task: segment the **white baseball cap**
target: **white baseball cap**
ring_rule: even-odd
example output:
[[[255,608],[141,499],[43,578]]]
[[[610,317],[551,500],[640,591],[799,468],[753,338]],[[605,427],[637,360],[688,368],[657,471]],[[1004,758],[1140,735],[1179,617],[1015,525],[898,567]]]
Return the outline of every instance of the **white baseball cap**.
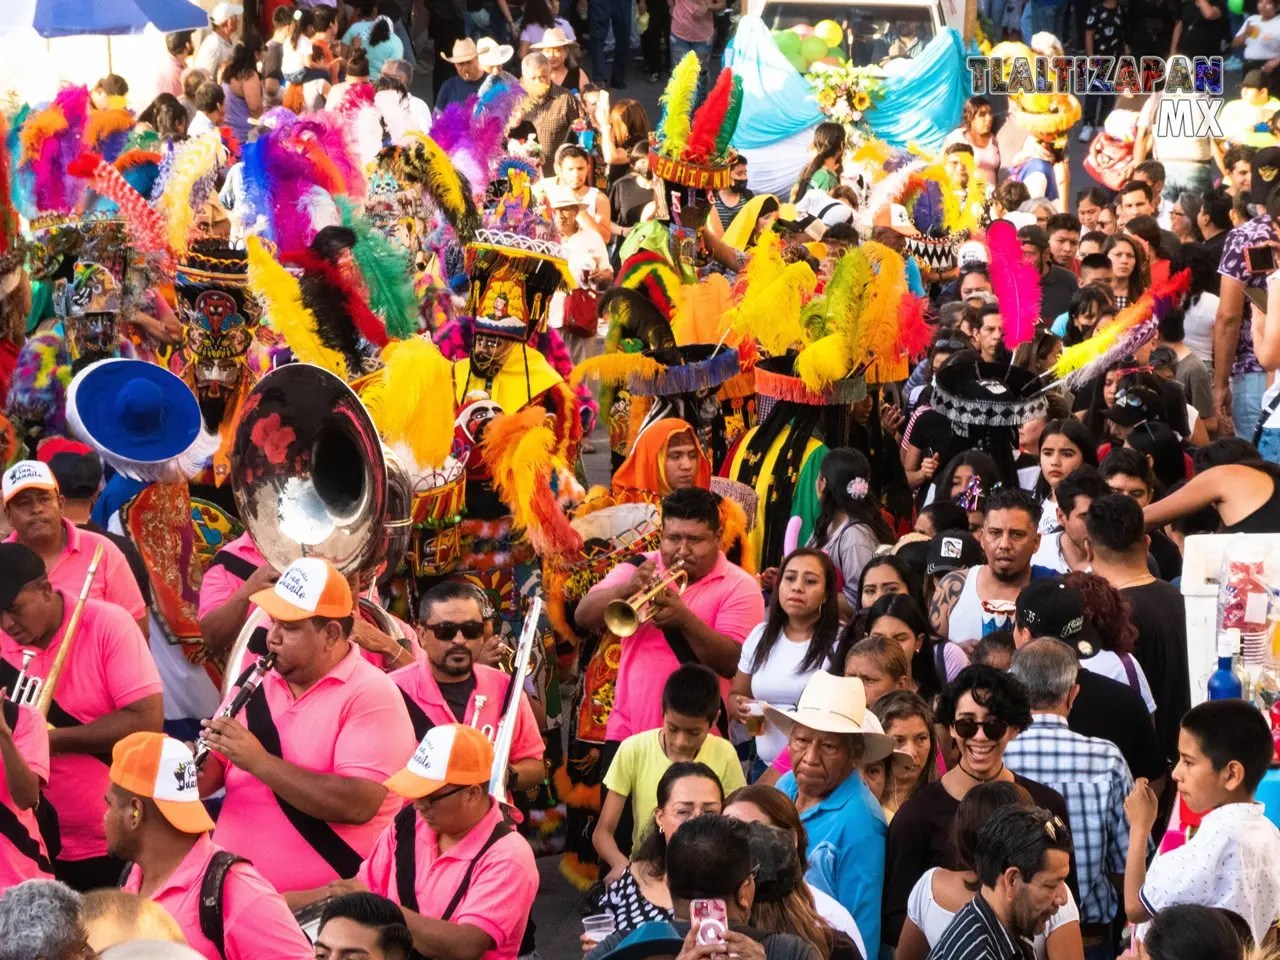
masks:
[[[225,23],[233,18],[242,16],[244,9],[241,5],[224,2],[220,2],[214,7],[209,16],[210,23],[214,25],[220,25]]]
[[[290,622],[304,620],[313,617],[340,619],[352,615],[354,603],[349,583],[329,562],[320,558],[306,557],[296,560],[285,569],[274,586],[253,594],[250,599],[276,621]]]
[[[58,491],[58,484],[49,466],[42,462],[34,460],[25,460],[16,464],[4,473],[1,490],[3,501],[6,505],[11,498],[26,489],[34,489],[50,491]]]
[[[961,269],[970,264],[989,264],[989,257],[986,247],[980,241],[972,240],[964,243],[960,246],[957,256],[957,266]]]

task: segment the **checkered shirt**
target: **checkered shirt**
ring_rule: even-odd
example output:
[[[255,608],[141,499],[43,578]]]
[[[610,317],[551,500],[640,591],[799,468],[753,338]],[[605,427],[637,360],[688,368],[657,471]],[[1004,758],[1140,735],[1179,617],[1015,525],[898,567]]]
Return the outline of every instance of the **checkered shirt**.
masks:
[[[1010,770],[1058,791],[1064,797],[1068,811],[1081,898],[1079,905],[1082,923],[1109,923],[1117,910],[1117,898],[1109,876],[1123,872],[1130,837],[1123,802],[1133,786],[1132,775],[1117,745],[1107,740],[1084,736],[1069,729],[1066,718],[1052,714],[1034,713],[1031,725],[1014,739],[1005,750],[1003,761]]]

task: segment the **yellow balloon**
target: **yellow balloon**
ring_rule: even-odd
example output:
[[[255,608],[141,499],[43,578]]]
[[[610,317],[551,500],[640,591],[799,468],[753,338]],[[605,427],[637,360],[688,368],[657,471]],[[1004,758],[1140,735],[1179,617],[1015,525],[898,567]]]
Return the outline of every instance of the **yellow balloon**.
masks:
[[[815,24],[814,34],[827,43],[829,47],[838,46],[843,42],[844,34],[839,24],[832,20],[828,19]]]

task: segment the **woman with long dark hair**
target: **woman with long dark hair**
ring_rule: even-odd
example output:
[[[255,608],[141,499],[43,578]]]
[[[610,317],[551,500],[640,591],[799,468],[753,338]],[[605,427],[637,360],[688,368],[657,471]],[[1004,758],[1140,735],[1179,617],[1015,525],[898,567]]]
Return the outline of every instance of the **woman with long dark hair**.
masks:
[[[832,560],[821,550],[802,546],[788,555],[780,565],[766,620],[754,628],[744,640],[737,672],[732,682],[728,705],[732,717],[746,723],[751,713],[753,701],[765,702],[779,709],[793,709],[811,675],[828,668],[839,633],[839,592]],[[756,739],[757,757],[767,766],[786,745],[786,737],[770,723]]]
[[[1040,476],[1032,493],[1042,504],[1042,513],[1040,527],[1041,534],[1054,533],[1057,529],[1055,492],[1058,484],[1082,465],[1098,466],[1096,445],[1087,428],[1072,416],[1047,423],[1039,443]]]
[[[810,151],[811,158],[800,174],[793,197],[793,202],[799,202],[810,188],[819,189],[829,194],[840,182],[843,155],[846,143],[845,126],[832,122],[821,122],[815,129]]]
[[[931,703],[947,683],[961,672],[969,663],[968,657],[957,644],[933,636],[924,608],[908,594],[889,594],[878,599],[856,624],[851,624],[842,635],[834,658],[840,663],[840,655],[851,645],[851,641],[865,637],[880,636],[899,644],[911,662],[911,673],[916,689],[922,698]]]
[[[240,143],[247,143],[251,127],[250,119],[259,117],[263,109],[263,92],[261,80],[257,72],[256,52],[251,45],[241,44],[235,47],[231,58],[223,67],[221,73],[221,84],[225,95],[223,125],[229,127]]]
[[[923,587],[919,578],[909,564],[900,557],[893,554],[876,554],[864,567],[858,583],[859,611],[868,609],[882,596],[901,593],[911,596],[921,608],[925,607]]]
[[[819,548],[831,558],[840,581],[841,591],[849,616],[858,608],[859,600],[856,588],[862,570],[881,545],[894,543],[895,538],[881,511],[879,500],[871,490],[871,464],[861,451],[849,448],[838,448],[830,452],[822,464],[817,482],[819,513],[808,546]]]
[[[1068,318],[1062,341],[1064,347],[1073,346],[1091,337],[1101,323],[1109,317],[1114,316],[1115,308],[1109,289],[1097,284],[1090,283],[1078,288],[1071,296],[1067,313]]]
[[[599,94],[597,124],[602,136],[602,154],[607,165],[607,179],[610,186],[631,170],[631,151],[637,145],[647,143],[650,127],[647,113],[638,101],[630,99],[621,99],[611,105],[606,90]]]
[[[981,451],[969,450],[956,455],[947,463],[935,482],[932,499],[959,503],[969,516],[969,528],[972,533],[980,528],[985,510],[985,499],[1002,479],[998,466],[991,456]]]
[[[997,183],[1001,160],[1000,148],[996,137],[992,104],[987,98],[980,96],[971,96],[965,102],[959,127],[948,135],[944,142],[945,147],[957,142],[967,144],[973,149],[975,172],[985,180],[993,190]]]
[[[642,836],[639,848],[632,855],[627,869],[605,888],[599,905],[600,911],[614,915],[617,932],[629,931],[649,921],[672,919],[673,914],[670,892],[667,888],[665,858],[668,841],[682,823],[704,813],[720,813],[724,800],[723,787],[713,770],[702,762],[674,762],[662,776],[656,787],[657,804],[653,822]]]
[[[895,753],[887,760],[886,783],[881,805],[889,819],[906,800],[926,784],[938,779],[940,748],[938,732],[935,728],[933,713],[926,701],[916,693],[904,690],[890,693],[878,700],[872,708],[886,734],[895,740]]]
[[[1178,436],[1170,426],[1162,422],[1149,420],[1132,427],[1125,440],[1125,446],[1143,453],[1146,457],[1155,477],[1162,489],[1167,490],[1176,484],[1187,479],[1187,462]]]
[[[1149,713],[1155,713],[1156,705],[1149,684],[1141,665],[1132,655],[1139,631],[1132,619],[1132,606],[1124,594],[1099,575],[1083,571],[1072,571],[1064,576],[1065,583],[1081,592],[1086,619],[1095,626],[1101,649],[1093,655],[1080,660],[1081,667],[1127,685],[1144,700]]]

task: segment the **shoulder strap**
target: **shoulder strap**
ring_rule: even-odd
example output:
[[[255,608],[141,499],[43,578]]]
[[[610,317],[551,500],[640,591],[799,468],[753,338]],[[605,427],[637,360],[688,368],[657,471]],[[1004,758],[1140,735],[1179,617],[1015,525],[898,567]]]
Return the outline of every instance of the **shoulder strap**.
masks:
[[[82,721],[69,713],[54,699],[51,704],[47,720],[50,726],[57,729],[65,729],[83,725]],[[19,670],[7,661],[0,659],[0,684],[12,691],[19,675]],[[107,766],[111,766],[111,758],[109,754],[88,754]]]
[[[328,864],[340,878],[349,879],[355,876],[363,859],[327,822],[298,809],[273,791],[273,797],[290,823],[300,835]],[[244,715],[248,729],[256,736],[268,752],[278,758],[282,757],[281,742],[263,688],[259,686],[246,705]]]
[[[435,725],[415,700],[402,688],[397,687],[404,702],[412,724],[416,740],[420,742],[426,734]],[[413,809],[411,805],[405,809]]]
[[[218,850],[214,854],[202,878],[198,913],[201,933],[213,944],[219,955],[225,958],[224,900],[225,882],[230,869],[237,863],[249,863],[246,858],[225,850]]]
[[[945,657],[945,645],[948,641],[944,638],[939,638],[934,645],[934,663],[939,682],[943,688],[948,682],[947,671]]]
[[[52,874],[52,866],[49,860],[41,850],[38,841],[33,837],[14,811],[7,804],[0,804],[0,835],[4,836],[14,847],[20,853],[36,864],[42,871]],[[5,721],[11,730],[15,730],[19,719],[19,706],[6,698],[3,702],[3,713]]]
[[[1121,662],[1124,668],[1129,686],[1141,697],[1142,695],[1141,686],[1135,665],[1131,655],[1127,653],[1118,655]]]
[[[257,566],[244,558],[230,552],[225,548],[216,553],[206,569],[206,573],[216,567],[222,567],[234,576],[246,581],[257,571]]]
[[[1277,390],[1275,394],[1263,409],[1257,421],[1252,440],[1255,447],[1259,445],[1266,422],[1275,412],[1280,405],[1280,390]]]
[[[401,906],[414,912],[420,912],[419,905],[416,894],[416,811],[414,805],[410,802],[394,818],[395,855],[394,860],[395,876],[398,895]]]
[[[445,921],[449,921],[469,889],[477,862],[483,857],[485,853],[501,839],[513,831],[504,821],[500,821],[494,828],[490,835],[476,855],[468,865],[462,880],[452,899],[446,908],[440,919]]]

